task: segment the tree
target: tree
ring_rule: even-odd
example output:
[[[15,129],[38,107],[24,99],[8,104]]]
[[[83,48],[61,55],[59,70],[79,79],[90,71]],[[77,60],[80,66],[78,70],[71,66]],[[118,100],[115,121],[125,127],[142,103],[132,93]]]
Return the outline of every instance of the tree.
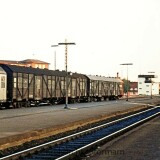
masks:
[[[122,80],[124,84],[123,85],[124,93],[127,93],[127,89],[129,92],[130,88],[130,81],[126,80],[127,79],[122,79]]]

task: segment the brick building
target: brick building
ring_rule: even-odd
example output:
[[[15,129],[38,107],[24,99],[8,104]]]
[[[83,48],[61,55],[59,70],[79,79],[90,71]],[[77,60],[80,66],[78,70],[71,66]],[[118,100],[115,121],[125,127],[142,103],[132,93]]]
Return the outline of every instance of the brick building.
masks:
[[[128,92],[129,94],[129,96],[134,96],[138,95],[138,82],[129,82],[130,88]]]
[[[35,59],[28,59],[20,61],[6,60],[0,60],[0,63],[3,64],[15,65],[29,67],[38,68],[45,69],[43,68],[49,69],[49,63]]]

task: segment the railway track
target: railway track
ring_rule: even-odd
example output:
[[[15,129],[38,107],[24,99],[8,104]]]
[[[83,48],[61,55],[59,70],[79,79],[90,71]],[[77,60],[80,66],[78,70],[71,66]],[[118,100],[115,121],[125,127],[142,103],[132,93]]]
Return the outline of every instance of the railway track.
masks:
[[[101,125],[82,131],[78,133],[74,134],[55,140],[26,150],[10,155],[0,158],[0,160],[16,159],[25,160],[49,160],[54,159],[58,160],[67,159],[75,159],[75,155],[77,157],[83,153],[102,143],[103,143],[109,139],[113,138],[118,135],[123,133],[132,128],[160,114],[160,106],[157,106],[152,108],[132,115],[119,119],[113,121],[105,124]]]

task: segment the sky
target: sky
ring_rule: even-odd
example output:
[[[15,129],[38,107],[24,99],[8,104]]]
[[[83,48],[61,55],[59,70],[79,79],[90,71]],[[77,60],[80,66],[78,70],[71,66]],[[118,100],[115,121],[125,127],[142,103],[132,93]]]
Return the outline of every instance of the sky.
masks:
[[[120,78],[127,78],[127,66],[119,65],[125,63],[133,63],[133,65],[128,66],[128,79],[132,81],[137,81],[139,74],[148,74],[148,72],[153,72],[160,78],[160,71],[159,67],[160,63],[160,0],[0,0],[0,60],[13,60],[36,59],[50,63],[50,69],[54,69],[55,63],[54,65],[55,59],[54,55],[56,51],[56,69],[63,70],[65,69],[65,46],[51,47],[51,45],[55,45],[59,43],[64,43],[66,38],[68,42],[73,42],[77,45],[72,45],[68,46],[68,71],[91,75],[97,75],[115,77],[118,71]]]

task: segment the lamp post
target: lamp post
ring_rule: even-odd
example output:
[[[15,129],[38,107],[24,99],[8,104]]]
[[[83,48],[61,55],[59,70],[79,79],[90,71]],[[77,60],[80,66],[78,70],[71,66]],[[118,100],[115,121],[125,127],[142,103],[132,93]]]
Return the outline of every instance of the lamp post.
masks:
[[[127,67],[127,97],[126,101],[128,101],[128,92],[129,88],[128,75],[128,65],[133,65],[133,63],[124,63],[119,65],[126,65]]]
[[[65,67],[66,75],[66,79],[65,83],[66,81],[65,85],[66,87],[65,88],[66,94],[65,107],[63,108],[68,109],[68,73],[67,69],[68,65],[68,45],[75,45],[75,43],[73,42],[67,42],[66,38],[64,43],[58,43],[58,45],[65,45]]]
[[[152,95],[152,87],[153,85],[152,78],[150,78],[151,80],[151,100],[153,98]],[[156,72],[147,72],[153,74]]]
[[[54,53],[54,68],[56,71],[56,50]],[[51,45],[51,47],[58,47],[58,45]]]

